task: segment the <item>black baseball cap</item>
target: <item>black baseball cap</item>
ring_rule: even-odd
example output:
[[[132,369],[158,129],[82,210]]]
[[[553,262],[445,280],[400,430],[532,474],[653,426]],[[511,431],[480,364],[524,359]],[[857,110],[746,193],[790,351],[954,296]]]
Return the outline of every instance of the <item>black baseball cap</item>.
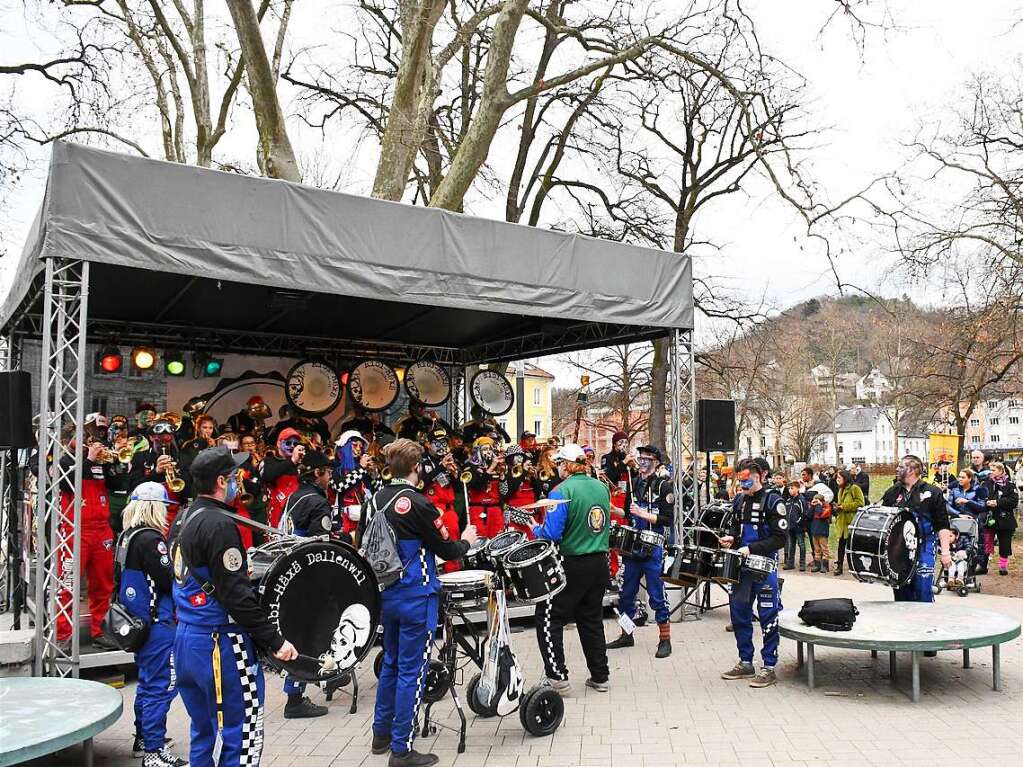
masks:
[[[331,462],[325,454],[319,451],[310,451],[303,456],[301,463],[302,467],[307,470],[319,469],[329,466]]]
[[[189,473],[196,479],[211,479],[219,476],[231,474],[249,459],[249,453],[245,452],[234,453],[230,448],[225,445],[205,449],[199,452],[189,467]]]
[[[657,446],[650,444],[648,445],[642,446],[637,449],[639,453],[646,453],[654,456],[658,460],[662,460],[662,456],[661,452]]]

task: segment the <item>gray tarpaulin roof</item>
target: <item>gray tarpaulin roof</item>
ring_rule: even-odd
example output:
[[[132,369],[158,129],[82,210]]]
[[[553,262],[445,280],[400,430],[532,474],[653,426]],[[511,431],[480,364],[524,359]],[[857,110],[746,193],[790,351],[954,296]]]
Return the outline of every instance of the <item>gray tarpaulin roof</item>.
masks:
[[[518,357],[537,353],[557,335],[566,349],[655,336],[667,329],[693,327],[691,260],[678,254],[421,207],[103,151],[67,143],[55,143],[44,201],[18,265],[17,276],[0,312],[0,325],[6,325],[28,298],[46,257],[71,257],[91,262],[89,319],[135,327],[198,328],[262,332],[292,337],[376,339],[391,343],[477,351],[475,355],[515,356],[497,347],[519,338]],[[576,339],[584,324],[592,328]]]

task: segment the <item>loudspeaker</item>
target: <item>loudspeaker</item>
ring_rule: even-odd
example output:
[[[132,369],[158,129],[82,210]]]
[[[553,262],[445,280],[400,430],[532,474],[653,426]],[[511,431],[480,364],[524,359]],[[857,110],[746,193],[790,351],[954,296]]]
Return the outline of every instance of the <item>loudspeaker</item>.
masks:
[[[699,399],[697,403],[697,451],[702,452],[735,451],[735,404],[733,400],[721,400]]]
[[[0,448],[29,448],[35,445],[32,427],[31,376],[26,371],[16,371],[12,372],[0,372]]]

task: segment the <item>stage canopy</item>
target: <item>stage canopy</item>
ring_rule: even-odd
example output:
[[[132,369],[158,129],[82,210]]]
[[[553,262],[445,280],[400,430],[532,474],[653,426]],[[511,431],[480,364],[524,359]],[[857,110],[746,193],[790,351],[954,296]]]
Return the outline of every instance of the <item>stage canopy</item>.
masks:
[[[0,328],[29,336],[40,335],[43,260],[56,257],[89,261],[88,340],[277,355],[350,354],[412,359],[431,356],[454,365],[498,361],[664,336],[669,330],[693,328],[691,261],[683,255],[438,210],[317,189],[293,183],[246,176],[97,150],[69,143],[54,144],[45,197],[21,257],[14,283],[0,311]]]

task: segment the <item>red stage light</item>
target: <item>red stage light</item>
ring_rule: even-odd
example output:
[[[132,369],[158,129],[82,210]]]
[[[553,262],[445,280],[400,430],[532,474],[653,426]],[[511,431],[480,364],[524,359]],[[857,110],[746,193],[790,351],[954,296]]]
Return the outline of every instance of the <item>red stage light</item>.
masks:
[[[118,348],[113,346],[109,346],[101,350],[98,359],[98,367],[100,372],[108,374],[116,373],[121,369],[122,363],[122,356]]]

